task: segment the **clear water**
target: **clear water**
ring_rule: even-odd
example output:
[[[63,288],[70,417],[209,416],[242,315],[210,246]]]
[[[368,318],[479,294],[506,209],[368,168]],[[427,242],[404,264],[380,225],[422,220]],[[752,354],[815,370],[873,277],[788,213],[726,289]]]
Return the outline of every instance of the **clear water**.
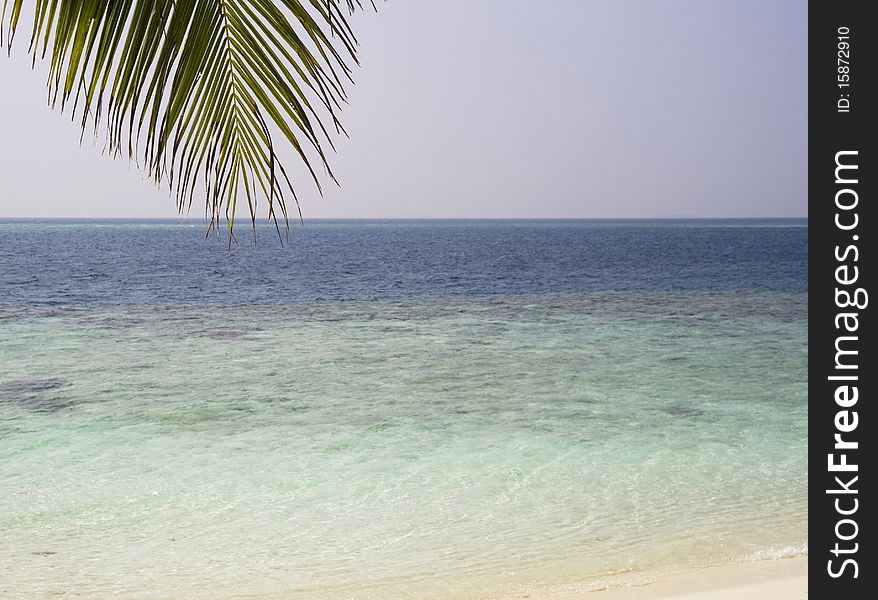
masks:
[[[681,222],[316,222],[295,231],[284,249],[267,232],[231,251],[184,223],[0,222],[0,594],[5,598],[81,597],[162,598],[479,598],[565,589],[591,589],[642,581],[658,571],[806,552],[806,267],[807,229],[804,221]]]

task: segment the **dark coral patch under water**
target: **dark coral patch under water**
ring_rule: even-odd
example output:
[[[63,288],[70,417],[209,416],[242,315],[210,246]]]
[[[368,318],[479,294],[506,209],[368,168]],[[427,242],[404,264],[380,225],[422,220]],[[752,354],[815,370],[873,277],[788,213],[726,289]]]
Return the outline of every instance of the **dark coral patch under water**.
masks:
[[[69,384],[66,379],[54,377],[52,378],[30,379],[19,379],[0,383],[0,404],[13,404],[34,412],[53,412],[70,406],[70,402],[54,395],[53,391]]]

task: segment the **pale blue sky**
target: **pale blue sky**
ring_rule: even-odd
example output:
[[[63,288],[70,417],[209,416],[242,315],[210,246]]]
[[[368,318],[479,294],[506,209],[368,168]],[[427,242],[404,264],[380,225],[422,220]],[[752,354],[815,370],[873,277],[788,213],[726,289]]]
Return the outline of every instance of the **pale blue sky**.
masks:
[[[807,214],[807,1],[794,0],[391,0],[353,18],[361,46],[361,62],[342,119],[352,139],[340,139],[331,161],[341,186],[329,186],[323,199],[304,179],[299,186],[305,217],[517,217],[803,216]],[[11,58],[0,56],[0,217],[173,217],[177,213],[166,189],[158,190],[126,161],[107,158],[87,139],[80,148],[78,127],[45,106],[45,66],[32,72],[24,44],[18,44]],[[191,217],[201,218],[202,208],[194,205]]]

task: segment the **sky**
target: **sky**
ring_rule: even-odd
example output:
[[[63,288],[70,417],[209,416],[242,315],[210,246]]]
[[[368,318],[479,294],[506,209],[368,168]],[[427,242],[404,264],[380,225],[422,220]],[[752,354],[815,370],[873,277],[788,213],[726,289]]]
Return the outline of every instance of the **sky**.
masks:
[[[305,218],[548,218],[763,217],[807,216],[807,1],[798,0],[390,0],[352,17],[362,60],[341,118],[351,138],[338,140],[330,162],[340,185],[328,185],[323,196],[303,177],[297,186]],[[88,135],[80,146],[78,124],[46,105],[45,64],[32,70],[25,42],[24,32],[10,57],[0,56],[0,217],[177,217],[174,200],[125,160],[108,158]],[[190,217],[202,219],[203,209],[194,205]]]

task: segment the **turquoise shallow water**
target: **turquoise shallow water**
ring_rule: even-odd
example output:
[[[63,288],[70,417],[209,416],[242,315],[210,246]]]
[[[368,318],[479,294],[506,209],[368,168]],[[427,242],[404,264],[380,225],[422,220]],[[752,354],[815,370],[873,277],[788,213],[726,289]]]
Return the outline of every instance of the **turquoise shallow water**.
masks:
[[[559,584],[585,589],[642,580],[658,570],[803,553],[806,540],[806,294],[802,291],[637,291],[559,292],[258,304],[135,304],[124,306],[0,306],[0,596],[7,598],[216,598],[272,595],[288,598],[480,597],[537,592]]]

